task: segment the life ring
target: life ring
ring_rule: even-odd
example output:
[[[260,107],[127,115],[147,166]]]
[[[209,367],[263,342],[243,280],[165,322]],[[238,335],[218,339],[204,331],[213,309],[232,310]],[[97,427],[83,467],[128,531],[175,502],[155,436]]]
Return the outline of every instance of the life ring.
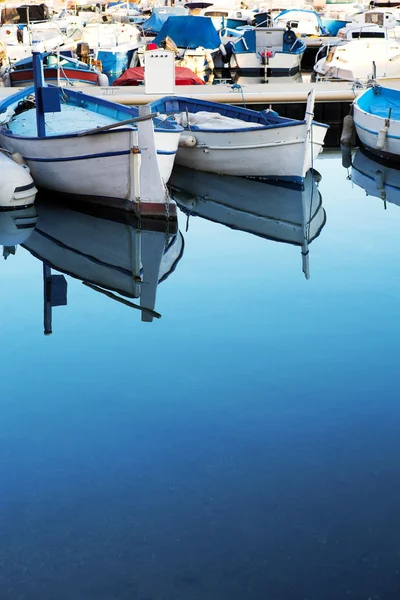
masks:
[[[294,31],[290,29],[288,29],[284,32],[283,37],[283,42],[286,44],[291,46],[296,42],[297,38],[297,37]]]

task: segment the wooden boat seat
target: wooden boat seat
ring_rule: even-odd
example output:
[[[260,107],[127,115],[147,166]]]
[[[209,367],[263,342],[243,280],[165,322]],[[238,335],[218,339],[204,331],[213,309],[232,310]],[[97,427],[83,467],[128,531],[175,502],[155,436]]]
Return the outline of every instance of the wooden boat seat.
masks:
[[[66,118],[60,119],[60,113],[47,113],[45,118],[46,126],[46,135],[61,135],[94,128],[100,126],[108,125],[117,122],[118,120],[89,110],[85,110],[81,107],[65,104],[61,104],[61,113]],[[31,109],[13,117],[9,123],[9,127],[12,132],[17,135],[30,136],[36,136],[36,109]]]

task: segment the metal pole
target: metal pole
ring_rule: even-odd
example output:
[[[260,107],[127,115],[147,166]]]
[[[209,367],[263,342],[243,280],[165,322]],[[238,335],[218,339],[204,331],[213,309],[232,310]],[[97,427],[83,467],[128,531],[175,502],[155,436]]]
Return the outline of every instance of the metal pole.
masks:
[[[40,52],[32,52],[33,69],[34,81],[36,104],[37,133],[38,137],[45,137],[46,134],[45,129],[45,122],[43,109],[42,105],[41,90],[45,85],[44,78],[42,55]]]

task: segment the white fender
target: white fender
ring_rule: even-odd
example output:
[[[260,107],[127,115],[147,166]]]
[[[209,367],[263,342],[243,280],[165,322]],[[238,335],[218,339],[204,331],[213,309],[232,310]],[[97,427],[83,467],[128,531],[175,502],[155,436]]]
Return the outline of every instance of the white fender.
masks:
[[[212,71],[214,70],[214,64],[210,50],[205,52],[205,57],[208,64],[208,68]]]
[[[106,74],[102,73],[99,73],[97,78],[98,86],[107,87],[109,86],[109,80]]]
[[[378,133],[378,136],[376,146],[377,149],[382,150],[384,147],[386,140],[386,138],[389,127],[385,124]]]
[[[197,144],[197,140],[194,136],[190,135],[181,135],[179,141],[179,147],[191,148],[196,146]]]
[[[23,166],[26,166],[29,172],[29,167],[27,167],[26,163],[22,155],[18,152],[15,152],[10,155],[10,158],[16,163]]]

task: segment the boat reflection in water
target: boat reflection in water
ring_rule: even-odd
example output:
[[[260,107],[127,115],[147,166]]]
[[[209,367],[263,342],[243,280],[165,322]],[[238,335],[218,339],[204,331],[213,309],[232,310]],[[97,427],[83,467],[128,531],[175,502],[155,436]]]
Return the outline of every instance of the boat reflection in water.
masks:
[[[3,248],[3,258],[6,259],[11,255],[16,253],[17,246],[27,241],[33,232],[35,228],[38,218],[37,211],[34,205],[24,208],[19,208],[12,210],[0,210],[0,244]]]
[[[385,209],[387,202],[400,206],[400,169],[388,160],[380,158],[364,149],[358,149],[355,154],[352,160],[352,167],[351,176],[352,182],[366,191],[366,194],[380,198],[383,201]]]
[[[118,302],[141,311],[142,321],[150,321],[160,316],[155,310],[157,285],[167,278],[175,268],[183,253],[184,243],[183,237],[178,230],[176,221],[167,222],[150,219],[138,221],[135,217],[123,211],[98,210],[99,208],[72,204],[69,199],[68,205],[55,203],[53,196],[47,200],[39,198],[35,204],[39,217],[36,228],[23,247],[43,262],[44,292],[44,334],[52,333],[52,307],[67,304],[67,285],[64,275],[52,275],[52,269],[80,280],[94,291],[99,292]],[[125,298],[141,299],[138,305]]]
[[[169,183],[171,194],[179,206],[189,215],[197,215],[232,228],[248,232],[268,239],[300,246],[302,255],[302,268],[307,280],[310,276],[309,263],[309,244],[318,236],[326,221],[326,216],[318,186],[321,176],[314,170],[309,171],[302,185],[268,181],[258,178],[231,177],[196,171],[183,167],[175,167]]]

